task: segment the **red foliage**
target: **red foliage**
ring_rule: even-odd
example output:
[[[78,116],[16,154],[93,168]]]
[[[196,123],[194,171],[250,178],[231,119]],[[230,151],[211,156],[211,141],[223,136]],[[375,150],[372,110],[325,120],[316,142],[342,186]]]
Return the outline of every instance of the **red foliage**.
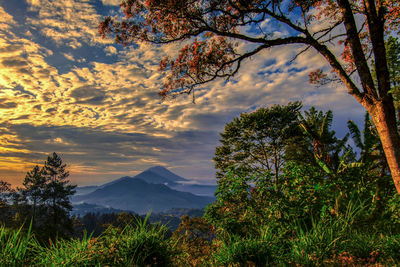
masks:
[[[124,0],[120,5],[126,17],[122,20],[106,17],[100,25],[100,33],[103,37],[114,34],[116,42],[126,45],[135,42],[142,41],[156,43],[169,43],[184,40],[192,40],[191,44],[184,46],[176,59],[165,58],[160,63],[160,70],[168,71],[163,90],[159,93],[164,97],[171,93],[191,92],[194,86],[208,82],[218,77],[227,78],[232,76],[238,71],[241,61],[271,46],[294,43],[301,43],[312,46],[318,50],[317,44],[325,45],[335,40],[342,48],[340,64],[344,71],[340,75],[340,69],[333,67],[343,81],[344,72],[349,76],[356,70],[352,48],[345,35],[336,33],[339,25],[343,25],[343,11],[336,0],[292,0],[289,6],[285,6],[281,0],[253,0],[249,1],[233,0]],[[398,32],[400,28],[400,0],[374,0],[378,14],[384,14],[382,18],[386,20],[384,25],[387,33]],[[349,1],[353,14],[359,18],[364,17],[365,22],[359,32],[359,37],[366,60],[371,63],[371,42],[364,2],[360,0]],[[259,27],[267,19],[286,25],[294,34],[286,38],[272,38],[273,27],[265,27],[257,33],[250,33],[244,29]],[[311,32],[308,27],[314,20],[329,19],[328,27],[317,32]],[[245,53],[239,53],[235,46],[236,42],[252,43],[256,45],[255,49]],[[330,79],[320,70],[309,75],[311,83],[325,82]]]

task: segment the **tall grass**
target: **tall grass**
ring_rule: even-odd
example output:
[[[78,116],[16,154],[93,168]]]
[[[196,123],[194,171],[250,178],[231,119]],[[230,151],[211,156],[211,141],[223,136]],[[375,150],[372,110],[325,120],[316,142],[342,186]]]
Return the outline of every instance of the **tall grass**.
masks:
[[[59,239],[54,242],[50,240],[48,246],[42,246],[37,248],[37,254],[35,258],[35,263],[39,266],[99,266],[99,262],[96,256],[96,252],[97,247],[92,245],[97,241],[91,238],[91,235],[88,236],[85,234],[82,239],[75,239],[67,240]]]
[[[233,235],[226,232],[212,240],[213,244],[207,244],[208,252],[196,258],[197,266],[329,266],[358,266],[383,264],[393,266],[400,266],[400,235],[391,234],[387,232],[378,233],[371,228],[364,227],[365,222],[360,223],[359,218],[365,217],[363,203],[350,202],[345,211],[340,216],[324,214],[320,217],[311,219],[311,223],[299,221],[292,224],[289,233],[286,226],[280,228],[274,224],[260,225],[257,234],[247,237]],[[59,239],[46,245],[40,244],[31,232],[31,226],[25,233],[21,228],[17,230],[12,230],[0,225],[0,266],[151,266],[155,265],[164,266],[192,266],[191,262],[179,257],[191,256],[179,251],[173,238],[167,238],[167,229],[164,225],[148,224],[149,214],[145,219],[137,218],[123,228],[109,227],[103,234],[96,238],[85,234],[81,239]]]
[[[29,266],[31,262],[35,252],[34,251],[39,245],[35,238],[31,235],[32,224],[28,229],[27,233],[22,232],[22,227],[16,230],[7,229],[3,224],[0,228],[0,266]]]
[[[170,264],[173,253],[173,249],[169,244],[165,236],[167,230],[165,226],[153,225],[148,223],[149,213],[144,220],[138,218],[132,223],[127,225],[122,229],[114,227],[110,227],[100,236],[96,238],[91,238],[91,236],[85,236],[80,240],[58,240],[47,247],[42,247],[37,256],[37,262],[39,265],[54,266],[136,266],[157,265],[166,266]]]
[[[296,237],[290,241],[291,250],[289,254],[289,262],[304,265],[355,264],[373,264],[380,261],[398,262],[400,256],[396,256],[400,251],[400,240],[394,236],[390,236],[377,233],[373,230],[365,225],[365,211],[368,207],[364,203],[357,201],[350,201],[344,213],[338,216],[322,216],[321,218],[313,219],[310,228],[298,222],[292,226]]]
[[[261,227],[259,237],[245,238],[240,236],[225,234],[224,238],[221,243],[219,250],[213,255],[218,266],[267,266],[277,262],[277,257],[276,252],[280,249],[276,244],[276,235],[270,227]]]
[[[324,260],[331,257],[335,251],[342,248],[344,243],[346,242],[346,235],[349,226],[345,224],[343,220],[328,219],[330,220],[324,220],[312,221],[312,228],[308,230],[299,225],[295,227],[296,238],[291,243],[292,247],[291,256],[292,260],[296,263],[309,264],[322,264]]]
[[[171,263],[171,257],[174,253],[173,249],[170,245],[166,237],[167,229],[165,225],[151,224],[148,221],[150,214],[148,214],[144,220],[137,218],[133,224],[129,224],[121,231],[119,233],[112,230],[104,235],[103,243],[110,249],[114,246],[119,252],[119,261],[126,266],[130,266],[135,265],[139,266],[150,265],[156,265],[154,264],[165,266]]]

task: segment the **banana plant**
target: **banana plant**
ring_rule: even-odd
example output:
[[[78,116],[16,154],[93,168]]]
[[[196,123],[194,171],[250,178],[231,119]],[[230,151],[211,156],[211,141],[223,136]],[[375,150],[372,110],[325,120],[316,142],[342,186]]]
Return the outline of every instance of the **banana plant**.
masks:
[[[362,167],[362,179],[367,182],[373,182],[376,186],[376,190],[373,196],[372,201],[374,205],[371,214],[371,218],[377,214],[381,207],[383,198],[391,194],[394,186],[390,186],[390,176],[388,172],[389,168],[386,159],[377,131],[367,112],[364,118],[364,129],[361,131],[353,121],[348,121],[348,128],[355,145],[360,151],[360,156],[358,162]]]
[[[333,114],[330,110],[325,113],[322,111],[318,111],[313,107],[308,111],[304,111],[305,117],[299,112],[300,126],[304,133],[309,139],[312,145],[312,151],[316,162],[328,176],[332,178],[349,167],[355,165],[352,163],[348,163],[348,158],[352,156],[352,152],[347,145],[349,134],[347,134],[341,139],[335,138],[335,131],[331,130],[333,118]]]
[[[357,125],[351,120],[348,121],[347,125],[351,135],[353,141],[357,148],[360,149],[360,155],[359,162],[363,164],[370,169],[374,169],[380,166],[387,164],[384,154],[382,145],[378,136],[376,129],[371,120],[367,112],[364,118],[364,128],[361,132]]]

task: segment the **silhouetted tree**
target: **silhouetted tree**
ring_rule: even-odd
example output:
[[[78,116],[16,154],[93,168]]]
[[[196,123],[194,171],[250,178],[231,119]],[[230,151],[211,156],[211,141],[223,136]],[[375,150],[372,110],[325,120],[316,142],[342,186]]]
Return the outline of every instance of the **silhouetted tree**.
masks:
[[[25,199],[27,203],[31,208],[31,217],[34,229],[36,227],[40,220],[43,220],[43,213],[45,212],[44,208],[44,201],[46,197],[45,195],[46,185],[46,179],[44,176],[43,169],[39,168],[39,166],[35,166],[31,171],[27,172],[23,182],[24,187],[19,189],[20,192]],[[39,210],[39,218],[36,217]]]
[[[7,223],[10,219],[10,207],[8,202],[9,200],[10,195],[12,192],[11,186],[9,183],[2,180],[0,180],[0,223]]]
[[[43,193],[42,198],[48,210],[46,223],[45,223],[47,230],[51,236],[59,235],[63,236],[68,233],[72,233],[72,221],[68,214],[72,209],[69,197],[75,193],[74,189],[77,185],[71,185],[68,179],[69,173],[66,169],[66,164],[63,163],[61,158],[54,152],[51,156],[48,157],[43,168],[43,176],[46,180],[46,184]]]

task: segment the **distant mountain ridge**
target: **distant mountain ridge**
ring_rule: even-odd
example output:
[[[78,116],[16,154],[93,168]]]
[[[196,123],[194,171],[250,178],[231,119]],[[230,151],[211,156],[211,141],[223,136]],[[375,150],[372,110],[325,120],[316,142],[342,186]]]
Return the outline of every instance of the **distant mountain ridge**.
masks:
[[[133,177],[129,176],[125,176],[104,184],[99,186],[91,186],[79,187],[78,191],[79,190],[90,191],[90,190],[94,191],[95,190],[115,183],[123,180],[136,179],[141,179],[148,183],[157,184],[165,184],[174,185],[178,182],[183,182],[190,181],[173,173],[164,167],[160,166],[154,166],[144,171]]]
[[[72,196],[72,203],[84,203],[93,204],[110,207],[114,209],[125,210],[129,210],[141,214],[147,213],[149,211],[160,212],[175,208],[203,208],[215,200],[210,197],[197,196],[187,192],[182,192],[171,189],[165,185],[159,184],[151,184],[137,178],[135,179],[125,179],[104,187],[102,187],[88,194],[84,195]]]
[[[103,214],[115,213],[128,212],[124,210],[115,209],[108,207],[103,206],[94,204],[82,203],[83,204],[79,204],[73,205],[73,208],[70,214],[74,216],[76,216],[81,217],[88,213]]]
[[[127,210],[142,214],[146,213],[150,210],[154,212],[162,212],[170,209],[177,208],[202,209],[215,200],[213,197],[196,195],[188,192],[183,192],[186,190],[174,190],[174,188],[180,188],[181,183],[190,181],[173,173],[161,166],[154,166],[133,177],[126,176],[99,186],[92,186],[77,188],[77,194],[71,197],[71,201],[75,206],[84,203],[103,206],[111,209],[122,210]]]

